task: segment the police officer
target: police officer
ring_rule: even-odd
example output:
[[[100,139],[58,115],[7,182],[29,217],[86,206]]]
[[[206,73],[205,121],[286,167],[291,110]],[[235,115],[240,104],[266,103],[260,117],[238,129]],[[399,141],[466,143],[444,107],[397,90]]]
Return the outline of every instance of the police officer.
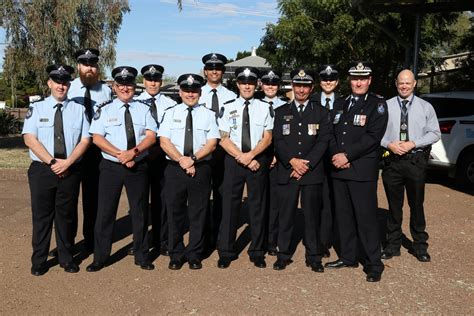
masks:
[[[162,198],[162,194],[164,171],[166,164],[166,160],[164,152],[160,149],[159,140],[149,150],[149,154],[146,159],[148,163],[150,187],[150,207],[152,226],[152,234],[154,247],[163,255],[168,255],[167,243],[168,237],[168,225],[166,211]],[[164,95],[160,92],[164,67],[156,64],[150,64],[142,67],[141,72],[145,89],[136,99],[142,100],[149,105],[152,115],[158,123],[162,122],[165,110],[176,104],[174,100]]]
[[[268,104],[260,100],[254,99],[254,95],[259,75],[258,69],[252,67],[239,67],[235,72],[239,94],[238,98],[227,103],[221,108],[218,123],[221,135],[221,140],[220,144],[226,152],[225,161],[225,170],[222,194],[223,194],[223,209],[217,247],[219,255],[218,268],[227,268],[237,255],[235,247],[236,235],[238,227],[238,218],[244,185],[247,184],[247,188],[249,211],[249,218],[251,234],[251,243],[248,250],[251,262],[257,267],[262,268],[266,267],[264,256],[265,228],[265,196],[268,168],[266,163],[268,160],[264,152],[270,144],[272,139],[273,117]]]
[[[96,111],[89,133],[93,135],[93,141],[102,151],[103,158],[100,165],[99,194],[99,205],[95,231],[94,261],[87,268],[88,273],[101,270],[104,266],[111,253],[113,231],[118,204],[123,186],[125,186],[131,215],[133,238],[133,247],[135,258],[135,264],[146,270],[151,270],[155,268],[148,258],[147,224],[148,194],[149,189],[147,175],[148,167],[144,159],[147,154],[147,150],[156,142],[156,135],[157,125],[151,114],[149,107],[141,102],[133,100],[137,70],[131,67],[123,66],[113,69],[112,74],[114,81],[113,88],[118,98],[104,105]]]
[[[332,185],[331,178],[327,175],[327,171],[331,169],[331,158],[327,153],[324,160],[326,173],[325,174],[323,184],[323,207],[321,211],[320,230],[319,232],[324,249],[324,257],[329,257],[330,255],[329,249],[334,245],[336,252],[339,252],[338,241],[337,225],[335,224],[334,203],[334,193],[332,189]],[[321,92],[314,93],[310,100],[319,104],[323,107],[332,112],[335,100],[341,97],[336,90],[339,84],[339,72],[335,66],[331,64],[324,64],[319,69],[319,84]]]
[[[274,155],[273,141],[266,151],[267,152],[270,166],[269,173],[269,184],[266,204],[268,211],[267,213],[268,217],[268,233],[267,250],[269,255],[275,256],[277,253],[278,229],[278,209],[280,205],[278,201],[277,185],[276,158]],[[264,94],[263,101],[267,102],[272,107],[273,111],[287,103],[287,101],[277,96],[281,81],[281,74],[271,69],[269,69],[262,72],[260,80],[261,84],[261,89]]]
[[[292,241],[299,195],[301,194],[301,206],[304,216],[304,243],[306,250],[306,265],[316,272],[324,272],[321,260],[323,253],[318,231],[322,199],[322,186],[324,175],[324,164],[322,160],[327,148],[330,134],[330,129],[328,111],[315,103],[309,101],[314,83],[314,72],[300,68],[293,70],[290,74],[294,96],[294,101],[279,108],[275,111],[274,137],[275,151],[277,156],[278,164],[277,168],[279,201],[280,205],[279,213],[278,258],[273,267],[277,270],[283,270],[290,262],[292,251],[290,247]]]
[[[388,151],[384,161],[384,166],[382,176],[384,186],[389,205],[389,210],[387,226],[387,243],[382,254],[382,259],[389,259],[395,256],[399,256],[402,239],[402,226],[404,195],[405,188],[410,208],[410,231],[413,238],[413,253],[420,262],[430,262],[430,256],[427,250],[428,235],[425,230],[426,226],[423,204],[424,200],[424,194],[426,166],[432,144],[439,140],[441,134],[436,114],[431,104],[414,95],[414,90],[416,86],[416,81],[413,73],[409,70],[404,70],[399,73],[396,81],[397,95],[387,101],[389,116],[388,126],[381,143]]]
[[[203,87],[199,103],[214,111],[216,115],[216,120],[220,108],[228,101],[236,99],[236,94],[222,85],[222,81],[225,70],[225,66],[227,59],[224,55],[216,53],[208,53],[201,58],[204,65],[204,74],[207,81]],[[218,145],[216,149],[213,153],[211,162],[213,171],[212,176],[212,206],[208,212],[207,227],[208,234],[206,235],[208,252],[212,251],[215,247],[220,223],[222,215],[222,201],[221,188],[223,180],[224,170],[224,161],[225,151]]]
[[[76,51],[75,55],[79,77],[73,80],[68,95],[71,100],[81,104],[85,107],[87,118],[90,123],[93,116],[99,105],[107,101],[111,100],[111,90],[104,81],[99,80],[99,68],[98,64],[99,58],[99,50],[91,48],[87,48]],[[84,250],[89,253],[93,251],[94,239],[94,227],[97,214],[98,200],[99,165],[102,158],[101,152],[99,148],[91,143],[82,160],[82,168],[81,172],[83,211],[83,224]]]
[[[338,260],[326,263],[327,268],[358,267],[357,251],[358,243],[362,245],[362,249],[365,254],[364,271],[367,275],[366,280],[370,282],[380,281],[384,266],[381,260],[380,238],[377,217],[377,187],[379,158],[377,154],[387,123],[388,116],[385,100],[381,97],[368,92],[371,81],[371,68],[364,62],[356,62],[349,68],[349,78],[352,93],[344,100],[335,102],[332,115],[333,131],[333,137],[330,143],[330,151],[334,168],[331,171],[334,186],[336,215],[340,241],[341,252]]]
[[[28,177],[31,194],[33,227],[32,239],[33,253],[31,259],[32,264],[31,273],[36,276],[42,275],[48,271],[46,264],[50,243],[52,228],[54,221],[59,262],[66,272],[75,273],[79,271],[78,265],[73,262],[72,249],[75,235],[74,218],[76,217],[80,178],[80,170],[79,161],[89,145],[90,139],[88,132],[89,125],[83,106],[68,99],[67,93],[70,86],[71,74],[75,71],[72,67],[60,64],[48,66],[46,70],[49,74],[48,86],[51,90],[51,95],[44,100],[32,104],[27,113],[22,133],[32,161],[28,173]]]
[[[211,168],[210,161],[212,151],[216,148],[219,132],[213,111],[198,103],[204,78],[195,74],[183,74],[178,79],[180,90],[179,94],[183,102],[168,110],[159,129],[160,143],[169,160],[165,173],[166,189],[164,197],[169,215],[169,244],[170,258],[169,269],[179,270],[187,259],[190,269],[202,269],[201,259],[204,248],[204,236],[207,211],[211,187]],[[189,219],[189,242],[186,248],[183,243],[183,239],[186,214]]]

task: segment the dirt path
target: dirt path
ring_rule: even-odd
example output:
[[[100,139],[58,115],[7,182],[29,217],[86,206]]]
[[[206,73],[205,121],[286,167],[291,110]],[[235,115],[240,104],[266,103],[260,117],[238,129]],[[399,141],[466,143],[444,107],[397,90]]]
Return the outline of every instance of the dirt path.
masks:
[[[293,262],[285,271],[274,271],[271,267],[275,257],[267,258],[268,268],[258,270],[248,261],[245,250],[227,271],[216,268],[217,254],[213,254],[203,262],[203,270],[190,271],[186,265],[179,271],[167,270],[168,258],[160,257],[155,260],[156,270],[145,272],[134,265],[132,257],[122,256],[132,237],[128,236],[114,244],[113,252],[119,251],[117,262],[98,273],[87,273],[84,268],[92,261],[92,257],[86,258],[80,265],[81,271],[74,275],[66,273],[56,264],[42,278],[30,275],[31,233],[30,199],[25,170],[0,170],[0,314],[196,314],[255,314],[380,313],[415,313],[474,314],[474,242],[474,199],[472,195],[460,192],[441,184],[433,183],[427,185],[426,210],[432,263],[420,263],[402,248],[402,256],[386,262],[386,268],[381,282],[374,284],[366,282],[362,269],[335,271],[326,270],[323,274],[311,272],[304,264],[304,252],[300,243]],[[379,202],[381,208],[388,208],[383,190],[379,186]],[[120,207],[119,217],[126,216],[126,200],[122,199]],[[407,232],[408,219],[405,215],[404,228]]]

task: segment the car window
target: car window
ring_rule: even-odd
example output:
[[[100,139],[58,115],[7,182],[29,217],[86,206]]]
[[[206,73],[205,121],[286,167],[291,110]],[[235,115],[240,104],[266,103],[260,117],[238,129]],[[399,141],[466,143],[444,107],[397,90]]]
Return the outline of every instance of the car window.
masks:
[[[432,104],[434,108],[438,118],[459,117],[474,115],[474,100],[468,99],[446,98],[438,98],[424,97],[422,98]]]

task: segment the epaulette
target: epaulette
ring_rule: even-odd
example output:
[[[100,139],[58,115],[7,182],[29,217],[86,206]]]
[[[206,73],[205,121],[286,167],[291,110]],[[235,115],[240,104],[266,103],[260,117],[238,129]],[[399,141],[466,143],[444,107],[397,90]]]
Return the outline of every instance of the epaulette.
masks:
[[[269,101],[266,101],[266,100],[262,98],[263,99],[258,99],[258,100],[263,102],[269,104]]]
[[[106,101],[98,105],[97,108],[100,109],[105,106],[113,102],[113,100],[110,100]]]
[[[170,109],[174,108],[177,104],[175,104],[173,105],[168,107],[163,111],[165,112]]]
[[[201,103],[196,106],[202,107],[206,110],[210,111],[214,113],[214,111],[213,110],[208,108],[207,106],[206,108],[206,103]]]
[[[44,97],[40,98],[40,99],[30,102],[30,106],[31,105],[38,102],[44,101]]]
[[[133,101],[134,101],[144,104],[148,106],[150,106],[150,103],[149,105],[148,100],[137,99],[133,99]]]
[[[233,100],[229,100],[223,103],[226,104],[231,103],[235,101],[237,99],[231,99]]]
[[[290,98],[289,98],[285,96],[286,97],[282,97],[279,99],[287,103],[290,101]]]
[[[368,93],[372,96],[373,96],[380,99],[386,99],[384,97],[378,94],[372,92]]]
[[[350,93],[345,99],[345,101],[348,101],[351,97]]]

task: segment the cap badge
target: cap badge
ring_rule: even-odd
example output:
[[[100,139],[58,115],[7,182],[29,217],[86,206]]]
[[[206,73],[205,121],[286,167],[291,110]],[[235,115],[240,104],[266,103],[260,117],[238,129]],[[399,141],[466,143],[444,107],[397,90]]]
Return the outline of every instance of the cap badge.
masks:
[[[276,78],[274,77],[276,76],[275,73],[273,71],[269,71],[268,76],[270,79]]]
[[[188,76],[186,80],[188,85],[190,86],[193,85],[194,81],[194,80],[193,76],[189,75],[191,76]]]
[[[331,75],[331,74],[333,70],[331,67],[332,66],[327,66],[325,70],[325,71],[327,75]]]
[[[243,73],[245,77],[249,77],[251,73],[250,69],[248,68],[246,68],[243,72]]]
[[[129,72],[126,68],[125,68],[121,70],[120,75],[124,80],[127,76],[128,76]]]
[[[360,62],[359,62],[356,67],[357,70],[364,70],[365,69],[364,65]]]
[[[154,75],[157,71],[156,70],[154,66],[150,66],[149,70],[150,74]]]
[[[218,60],[217,55],[214,53],[213,53],[210,60],[213,62],[219,61]]]
[[[305,77],[306,75],[305,71],[301,69],[298,74],[299,77]]]
[[[87,56],[92,55],[91,51],[90,50],[86,50],[85,55]]]
[[[64,66],[60,66],[58,69],[58,72],[61,73],[66,73],[66,70],[62,67]]]

